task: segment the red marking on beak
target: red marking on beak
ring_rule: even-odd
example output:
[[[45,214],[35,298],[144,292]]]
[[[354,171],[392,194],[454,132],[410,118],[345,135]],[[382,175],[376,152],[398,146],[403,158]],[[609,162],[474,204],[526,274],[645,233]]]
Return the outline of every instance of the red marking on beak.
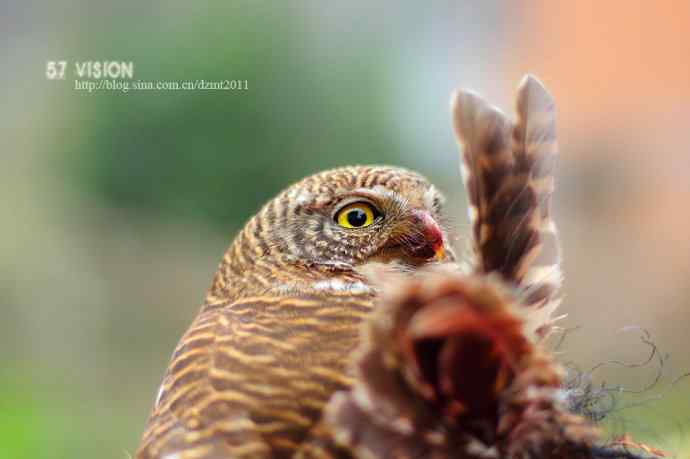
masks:
[[[419,236],[414,238],[414,242],[411,244],[410,249],[412,255],[424,258],[434,258],[440,261],[444,256],[443,234],[441,228],[429,212],[417,209],[411,210],[411,219],[413,224],[417,227],[420,232]]]

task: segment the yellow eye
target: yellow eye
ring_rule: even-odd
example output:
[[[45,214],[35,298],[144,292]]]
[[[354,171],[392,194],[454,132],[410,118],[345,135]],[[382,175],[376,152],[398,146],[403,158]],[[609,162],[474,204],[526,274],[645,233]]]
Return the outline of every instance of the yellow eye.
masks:
[[[373,206],[365,202],[355,202],[357,203],[350,204],[339,210],[335,218],[336,222],[342,227],[347,228],[363,228],[372,224],[380,213]]]

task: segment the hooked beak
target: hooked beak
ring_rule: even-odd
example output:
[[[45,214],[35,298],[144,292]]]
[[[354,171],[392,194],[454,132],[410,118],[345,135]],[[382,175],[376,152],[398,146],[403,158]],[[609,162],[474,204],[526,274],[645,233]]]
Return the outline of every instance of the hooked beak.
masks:
[[[407,252],[412,256],[427,259],[433,259],[437,261],[442,261],[445,256],[444,244],[442,231],[439,225],[427,210],[413,209],[411,212],[411,222],[417,229],[415,235],[410,239],[406,245]]]

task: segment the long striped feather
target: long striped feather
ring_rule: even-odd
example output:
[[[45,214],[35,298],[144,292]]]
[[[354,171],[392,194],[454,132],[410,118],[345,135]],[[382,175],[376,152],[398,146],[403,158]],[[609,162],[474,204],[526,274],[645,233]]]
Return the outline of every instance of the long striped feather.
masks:
[[[554,167],[558,151],[555,124],[555,106],[551,96],[537,79],[529,75],[521,81],[517,92],[515,121],[511,121],[503,112],[489,104],[473,91],[460,90],[453,95],[452,104],[455,131],[462,151],[462,173],[469,200],[468,214],[472,227],[473,271],[478,274],[497,273],[507,282],[518,287],[523,294],[523,303],[542,314],[539,324],[545,327],[537,332],[545,333],[551,320],[551,314],[558,304],[561,281],[559,240],[555,224],[550,215],[551,198],[554,188]]]

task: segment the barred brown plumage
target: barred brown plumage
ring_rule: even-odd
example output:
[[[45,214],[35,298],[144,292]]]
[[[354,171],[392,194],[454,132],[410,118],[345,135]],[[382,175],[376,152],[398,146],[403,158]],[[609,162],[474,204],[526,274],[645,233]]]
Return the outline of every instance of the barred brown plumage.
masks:
[[[433,260],[452,259],[452,251],[445,244],[445,233],[438,224],[442,196],[419,174],[398,168],[378,166],[345,167],[317,174],[286,189],[266,205],[239,233],[224,256],[200,312],[174,352],[136,456],[141,459],[225,458],[234,457],[289,457],[318,419],[326,402],[335,391],[349,387],[353,380],[346,370],[351,353],[357,345],[360,325],[373,306],[374,293],[365,277],[357,272],[357,266],[376,260],[413,268]],[[374,206],[382,216],[369,226],[361,228],[340,228],[333,214],[345,205],[362,201]]]
[[[493,458],[580,458],[615,457],[612,452],[591,447],[597,439],[597,429],[562,405],[560,369],[540,343],[551,326],[560,288],[559,243],[549,207],[554,185],[553,164],[557,152],[553,100],[536,78],[526,77],[518,89],[516,122],[471,92],[459,91],[453,99],[454,126],[463,150],[463,175],[469,196],[474,255],[470,271],[463,272],[454,262],[433,267],[433,261],[455,261],[444,230],[439,226],[441,195],[422,177],[408,170],[381,166],[361,166],[336,169],[311,176],[286,189],[251,219],[230,246],[217,270],[201,311],[175,350],[136,456],[140,459],[312,458],[316,459]],[[356,218],[339,218],[341,210],[356,208]]]

